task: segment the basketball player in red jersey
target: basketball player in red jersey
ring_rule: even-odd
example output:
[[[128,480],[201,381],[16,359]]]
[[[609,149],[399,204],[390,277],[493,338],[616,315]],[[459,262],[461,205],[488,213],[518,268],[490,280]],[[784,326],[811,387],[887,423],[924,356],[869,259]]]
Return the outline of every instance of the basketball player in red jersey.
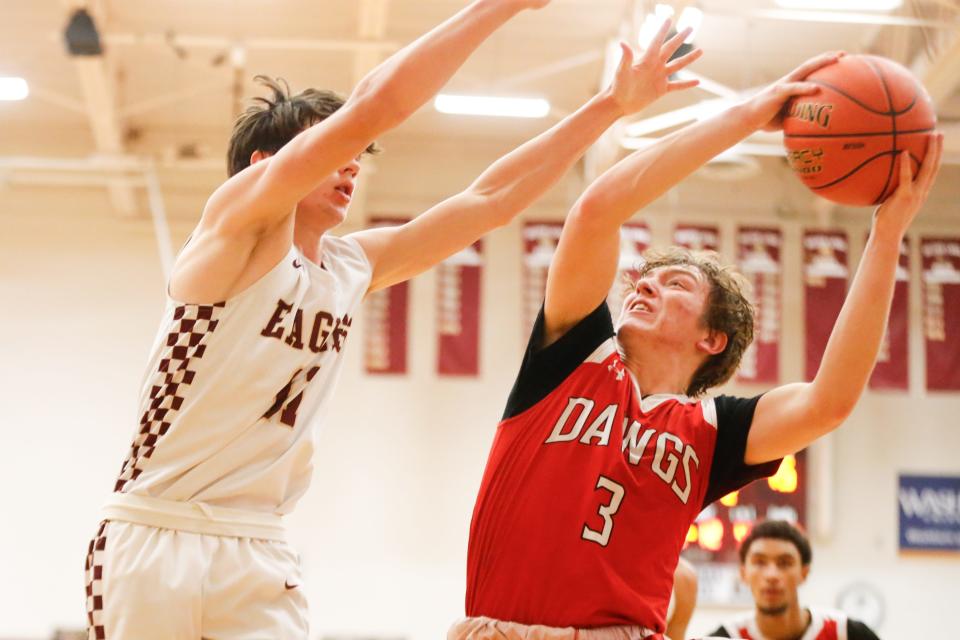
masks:
[[[812,559],[812,552],[808,539],[798,528],[785,521],[765,521],[756,525],[742,542],[739,550],[741,579],[750,587],[755,603],[755,612],[723,624],[710,635],[719,638],[741,638],[747,640],[880,640],[868,626],[839,612],[800,607],[797,588],[807,579]]]
[[[870,239],[814,381],[782,386],[756,398],[707,397],[702,394],[729,379],[753,336],[753,313],[734,275],[711,256],[676,250],[650,256],[622,307],[616,329],[605,301],[617,272],[621,224],[699,167],[760,128],[778,128],[784,104],[791,96],[817,93],[817,86],[802,81],[811,72],[837,60],[838,54],[825,54],[809,61],[746,102],[672,134],[615,165],[590,186],[568,215],[548,276],[545,300],[492,446],[473,515],[468,552],[466,614],[448,633],[450,639],[523,638],[634,640],[662,636],[675,567],[689,526],[705,505],[777,469],[782,456],[799,450],[842,424],[855,405],[870,375],[884,333],[903,235],[927,197],[939,165],[943,137],[932,134],[928,154],[914,182],[910,162],[900,162],[901,186],[875,213]]]
[[[236,123],[229,150],[229,177],[210,197],[197,227],[178,257],[170,280],[166,307],[140,395],[139,424],[86,559],[89,634],[91,639],[308,638],[308,615],[297,555],[285,542],[282,516],[292,511],[310,483],[316,429],[333,394],[352,320],[365,294],[413,277],[506,223],[556,183],[591,144],[621,116],[639,110],[664,93],[693,86],[693,81],[671,82],[668,77],[697,58],[698,51],[668,62],[688,31],[663,44],[669,24],[662,27],[655,53],[634,64],[629,48],[613,82],[569,117],[493,164],[472,185],[402,226],[360,231],[340,238],[329,233],[347,214],[359,170],[357,158],[377,136],[398,125],[435,94],[478,45],[520,10],[544,7],[549,0],[476,0],[451,19],[390,58],[363,79],[345,104],[331,93],[311,90],[292,96],[273,82],[274,98],[248,110]]]

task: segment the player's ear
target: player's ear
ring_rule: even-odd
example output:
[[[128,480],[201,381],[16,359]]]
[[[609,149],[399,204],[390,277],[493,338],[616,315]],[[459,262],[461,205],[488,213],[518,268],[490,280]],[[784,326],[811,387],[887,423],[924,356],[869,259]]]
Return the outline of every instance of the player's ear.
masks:
[[[727,345],[728,341],[728,337],[726,333],[718,330],[709,330],[708,334],[697,343],[698,348],[709,356],[715,355],[723,352]]]
[[[256,150],[251,154],[250,161],[250,165],[253,165],[262,160],[268,157],[273,154],[264,152],[260,150]]]
[[[805,583],[809,574],[810,569],[810,565],[808,564],[801,567],[801,584]]]
[[[741,581],[746,584],[747,582],[745,571],[745,564],[746,563],[742,562],[739,565],[739,572]]]

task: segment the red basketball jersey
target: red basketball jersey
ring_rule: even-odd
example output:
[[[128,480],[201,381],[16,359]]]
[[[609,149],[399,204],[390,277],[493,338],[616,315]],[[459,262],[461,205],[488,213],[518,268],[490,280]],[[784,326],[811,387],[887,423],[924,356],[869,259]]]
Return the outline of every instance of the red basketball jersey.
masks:
[[[688,528],[705,505],[757,478],[772,474],[780,461],[752,467],[742,463],[746,440],[756,401],[726,397],[695,400],[680,396],[641,396],[637,384],[619,356],[609,312],[605,303],[550,347],[542,350],[543,316],[538,319],[522,368],[495,436],[473,515],[468,554],[467,615],[558,627],[591,627],[632,624],[663,632],[675,568]]]
[[[850,619],[844,613],[826,610],[809,609],[811,619],[810,624],[799,640],[878,640],[877,636],[864,624]],[[741,618],[728,622],[715,631],[712,635],[718,637],[739,638],[743,640],[769,640],[760,632],[753,613]]]

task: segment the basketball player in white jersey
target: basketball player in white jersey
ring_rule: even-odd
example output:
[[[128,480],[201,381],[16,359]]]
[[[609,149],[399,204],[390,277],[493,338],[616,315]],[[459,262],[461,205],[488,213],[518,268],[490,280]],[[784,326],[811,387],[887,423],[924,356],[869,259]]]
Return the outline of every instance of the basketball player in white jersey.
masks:
[[[169,284],[168,302],[142,387],[138,430],[87,556],[87,598],[90,638],[307,638],[308,622],[296,555],[284,541],[281,515],[288,513],[309,485],[316,422],[332,390],[358,305],[366,294],[412,277],[475,242],[484,233],[505,224],[554,184],[599,136],[622,115],[636,111],[668,91],[693,86],[694,82],[671,82],[668,77],[697,58],[699,51],[670,62],[688,31],[663,44],[669,24],[663,26],[654,46],[635,65],[628,47],[613,84],[552,129],[495,163],[471,187],[400,227],[362,231],[339,239],[327,233],[345,218],[360,168],[357,160],[379,135],[399,124],[431,97],[489,34],[520,10],[544,7],[550,0],[476,0],[453,18],[404,49],[369,74],[342,107],[334,94],[309,90],[292,98],[273,82],[274,97],[239,118],[229,147],[230,178],[210,197],[199,224],[179,256]]]

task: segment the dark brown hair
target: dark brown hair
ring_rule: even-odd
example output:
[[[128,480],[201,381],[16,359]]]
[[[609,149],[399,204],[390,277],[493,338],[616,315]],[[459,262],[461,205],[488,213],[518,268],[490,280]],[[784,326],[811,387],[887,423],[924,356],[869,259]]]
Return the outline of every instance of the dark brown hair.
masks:
[[[797,548],[803,566],[808,566],[812,561],[812,550],[808,539],[800,529],[787,521],[777,520],[767,520],[756,524],[740,545],[739,552],[741,564],[745,563],[751,544],[757,539],[775,539],[790,542]]]
[[[260,74],[253,79],[272,91],[272,97],[254,97],[254,102],[234,123],[227,156],[228,164],[228,174],[232,176],[249,166],[251,155],[257,150],[269,154],[274,154],[303,130],[322,121],[337,111],[345,103],[345,99],[333,91],[308,89],[291,96],[289,85],[281,78],[274,79]],[[371,143],[365,152],[374,154],[380,150],[375,143]]]
[[[644,254],[645,263],[640,267],[638,278],[642,278],[652,270],[668,266],[689,265],[698,268],[710,282],[710,292],[703,319],[704,325],[711,330],[725,333],[728,340],[723,352],[710,356],[695,372],[685,392],[688,396],[697,397],[711,388],[726,382],[736,371],[744,353],[754,338],[754,310],[744,293],[748,285],[744,277],[732,267],[722,265],[717,254],[711,251],[693,251],[679,247],[671,247],[665,250],[651,250]]]

